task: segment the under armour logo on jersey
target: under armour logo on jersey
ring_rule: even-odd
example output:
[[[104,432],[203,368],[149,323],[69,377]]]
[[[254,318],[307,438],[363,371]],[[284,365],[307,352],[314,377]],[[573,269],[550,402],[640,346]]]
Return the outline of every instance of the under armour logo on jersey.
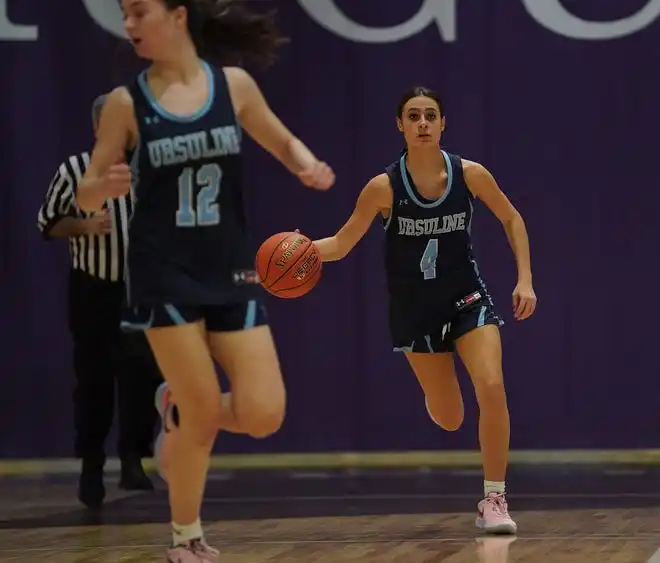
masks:
[[[155,124],[159,123],[160,120],[158,116],[153,116],[155,117],[146,117],[145,119],[145,123],[148,125]]]
[[[257,284],[261,282],[260,278],[258,274],[255,270],[240,270],[232,272],[233,281],[235,285],[253,284]]]
[[[410,202],[409,201],[408,199],[402,199],[403,200],[399,200],[398,204],[400,208],[401,207],[406,205]]]

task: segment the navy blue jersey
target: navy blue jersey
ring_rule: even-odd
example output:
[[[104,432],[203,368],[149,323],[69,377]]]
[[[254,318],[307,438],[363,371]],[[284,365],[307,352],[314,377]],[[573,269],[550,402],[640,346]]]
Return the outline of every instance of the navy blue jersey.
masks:
[[[385,262],[390,300],[390,322],[393,339],[398,342],[413,340],[438,331],[438,323],[448,323],[456,313],[456,303],[476,291],[481,291],[481,296],[489,299],[473,255],[470,232],[473,213],[473,197],[465,182],[461,158],[443,151],[448,177],[446,190],[439,199],[430,202],[419,194],[406,167],[405,155],[386,169],[394,195],[390,215],[385,221]]]
[[[145,73],[141,73],[129,90],[133,99],[139,134],[138,153],[134,187],[135,205],[129,231],[128,273],[127,280],[130,305],[156,305],[165,303],[211,305],[218,305],[250,299],[255,288],[253,253],[248,242],[243,208],[241,158],[241,128],[237,122],[224,72],[204,64],[209,82],[209,98],[203,108],[194,115],[185,116],[173,115],[159,105],[149,91]]]

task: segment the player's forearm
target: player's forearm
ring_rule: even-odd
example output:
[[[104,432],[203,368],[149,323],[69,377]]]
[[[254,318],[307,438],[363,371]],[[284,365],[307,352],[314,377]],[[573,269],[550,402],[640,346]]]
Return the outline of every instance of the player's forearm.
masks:
[[[346,253],[341,247],[337,238],[335,236],[314,241],[314,244],[320,254],[322,262],[338,261],[345,257]]]
[[[99,211],[102,209],[106,199],[106,195],[103,189],[102,183],[102,179],[91,176],[85,176],[78,187],[76,195],[76,202],[81,210],[89,213]]]
[[[505,231],[516,260],[518,272],[518,281],[532,283],[532,278],[529,241],[527,230],[523,219],[518,213],[516,216],[504,224]]]
[[[314,166],[318,160],[316,157],[303,142],[296,138],[293,138],[287,145],[281,157],[282,162],[294,175]]]
[[[86,226],[85,219],[70,217],[64,217],[53,225],[48,234],[52,237],[61,238],[69,238],[86,234]]]

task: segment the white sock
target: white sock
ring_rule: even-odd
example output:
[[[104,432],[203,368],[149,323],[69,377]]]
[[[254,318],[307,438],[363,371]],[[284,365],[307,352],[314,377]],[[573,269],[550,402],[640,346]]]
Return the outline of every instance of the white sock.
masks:
[[[484,496],[488,496],[490,493],[505,494],[505,482],[499,482],[484,480]]]
[[[195,522],[188,525],[180,525],[172,522],[173,540],[173,545],[176,546],[186,544],[192,540],[199,539],[203,539],[203,533],[200,518]]]

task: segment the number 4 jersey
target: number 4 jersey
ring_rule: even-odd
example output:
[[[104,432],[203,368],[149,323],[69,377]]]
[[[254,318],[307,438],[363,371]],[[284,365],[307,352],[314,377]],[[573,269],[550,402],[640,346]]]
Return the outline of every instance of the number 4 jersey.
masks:
[[[249,299],[257,286],[252,252],[247,238],[242,194],[241,129],[237,122],[224,71],[203,64],[208,80],[208,99],[200,111],[190,115],[174,115],[161,106],[151,93],[144,73],[140,74],[130,90],[133,100],[139,135],[133,188],[135,204],[130,226],[127,277],[129,305],[156,305],[165,303],[215,305]]]
[[[447,188],[439,199],[430,202],[419,194],[406,167],[406,154],[387,168],[393,194],[393,202],[389,217],[385,219],[385,262],[390,301],[389,307],[390,325],[395,350],[422,352],[450,351],[452,341],[481,324],[501,324],[480,275],[473,253],[470,232],[473,213],[473,197],[465,182],[461,158],[442,151],[447,170]]]

